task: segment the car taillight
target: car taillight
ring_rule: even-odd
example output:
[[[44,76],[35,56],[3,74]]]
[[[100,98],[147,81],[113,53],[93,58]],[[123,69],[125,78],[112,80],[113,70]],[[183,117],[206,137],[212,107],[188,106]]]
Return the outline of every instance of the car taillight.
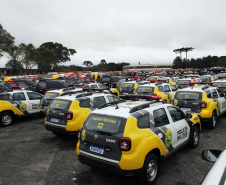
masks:
[[[77,137],[80,141],[81,139],[81,131],[82,131],[80,127],[77,132]]]
[[[174,104],[174,100],[172,99],[171,98],[170,102],[173,106]]]
[[[200,107],[202,108],[206,108],[207,107],[207,103],[205,101],[201,101],[203,102],[200,102]]]
[[[115,87],[114,86],[113,82],[112,84],[111,82],[111,88]]]
[[[131,139],[126,137],[124,137],[120,139],[119,146],[122,151],[129,151],[131,148]]]
[[[73,118],[73,112],[67,112],[66,115],[66,119],[68,120],[72,120]]]

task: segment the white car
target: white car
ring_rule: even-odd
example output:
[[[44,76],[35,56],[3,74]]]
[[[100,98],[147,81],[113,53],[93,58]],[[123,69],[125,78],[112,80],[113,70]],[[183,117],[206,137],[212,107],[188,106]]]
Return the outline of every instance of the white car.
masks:
[[[202,185],[226,185],[226,149],[222,152],[219,150],[204,150],[202,154],[202,158],[208,161],[215,162],[215,163],[211,169],[208,173],[206,177],[202,183]]]

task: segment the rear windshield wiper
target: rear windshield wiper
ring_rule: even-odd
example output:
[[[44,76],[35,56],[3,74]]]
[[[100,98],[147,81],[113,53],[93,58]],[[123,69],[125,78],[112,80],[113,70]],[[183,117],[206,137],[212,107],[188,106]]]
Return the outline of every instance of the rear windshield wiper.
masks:
[[[101,135],[105,135],[110,136],[112,135],[112,133],[103,131],[95,131]]]

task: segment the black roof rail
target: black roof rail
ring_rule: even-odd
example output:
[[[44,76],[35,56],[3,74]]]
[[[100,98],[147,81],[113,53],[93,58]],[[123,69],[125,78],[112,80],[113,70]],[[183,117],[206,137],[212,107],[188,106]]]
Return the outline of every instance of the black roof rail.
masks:
[[[209,88],[209,86],[205,86],[205,87],[200,88],[203,90]]]
[[[159,101],[151,101],[153,102],[149,102],[144,104],[138,105],[130,109],[129,113],[132,113],[142,109],[150,107],[150,105],[155,103],[159,103]]]
[[[88,93],[80,94],[75,97],[77,98],[87,96],[94,94],[91,92]]]
[[[116,101],[114,102],[106,103],[101,105],[101,106],[98,107],[98,109],[100,109],[113,105],[124,102],[122,101]]]

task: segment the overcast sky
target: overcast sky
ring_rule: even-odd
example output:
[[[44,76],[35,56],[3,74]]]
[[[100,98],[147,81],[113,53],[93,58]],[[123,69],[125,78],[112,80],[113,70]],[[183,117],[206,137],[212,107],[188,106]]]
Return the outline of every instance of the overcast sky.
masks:
[[[172,50],[184,47],[192,47],[196,49],[188,53],[188,58],[201,58],[208,55],[215,56],[226,56],[226,0],[191,0],[187,1],[181,0],[98,0],[1,0],[0,9],[0,23],[15,39],[16,46],[22,43],[28,44],[31,43],[37,47],[46,42],[58,42],[69,48],[75,49],[77,52],[66,65],[82,65],[83,61],[90,60],[96,65],[104,58],[107,63],[112,62],[128,62],[135,65],[139,62],[142,64],[171,64],[177,55]],[[5,60],[1,58],[0,67],[5,67]],[[186,57],[184,52],[181,57]]]

